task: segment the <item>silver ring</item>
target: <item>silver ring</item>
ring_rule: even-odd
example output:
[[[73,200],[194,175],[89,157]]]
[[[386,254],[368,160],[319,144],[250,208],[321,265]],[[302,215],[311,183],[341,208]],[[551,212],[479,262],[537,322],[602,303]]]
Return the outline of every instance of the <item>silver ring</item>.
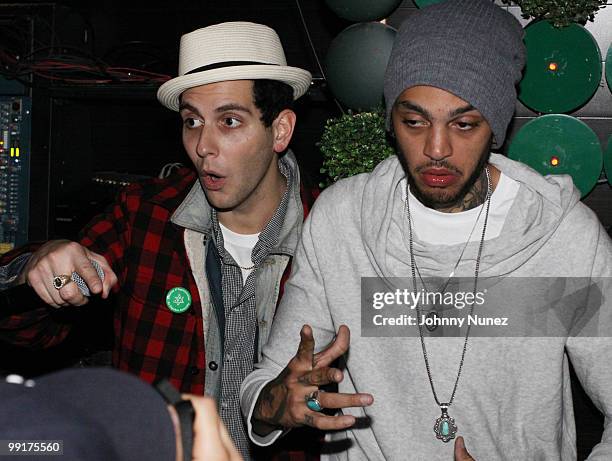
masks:
[[[306,397],[306,404],[309,409],[316,412],[319,412],[323,410],[323,408],[318,398],[319,391],[317,390],[313,391],[310,395]]]
[[[68,275],[58,275],[53,278],[53,287],[58,290],[62,288],[67,284],[72,281],[71,277]]]

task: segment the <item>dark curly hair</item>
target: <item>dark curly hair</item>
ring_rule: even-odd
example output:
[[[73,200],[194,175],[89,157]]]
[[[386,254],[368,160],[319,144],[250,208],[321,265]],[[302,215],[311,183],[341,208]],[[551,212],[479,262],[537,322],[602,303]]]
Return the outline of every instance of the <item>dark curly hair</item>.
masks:
[[[293,105],[293,91],[292,87],[285,83],[279,81],[264,79],[258,79],[253,81],[253,98],[255,106],[261,111],[261,120],[265,127],[270,127],[280,112],[286,109],[292,109]]]

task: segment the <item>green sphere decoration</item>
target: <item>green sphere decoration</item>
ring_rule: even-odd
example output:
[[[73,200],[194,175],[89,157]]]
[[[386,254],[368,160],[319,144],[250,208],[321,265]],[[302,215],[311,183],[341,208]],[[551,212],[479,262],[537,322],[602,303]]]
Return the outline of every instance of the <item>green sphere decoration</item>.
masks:
[[[564,114],[553,114],[539,117],[530,121],[523,126],[511,141],[508,154],[511,159],[525,163],[543,175],[554,174],[571,174],[574,183],[584,197],[592,190],[600,176],[603,164],[603,158],[601,145],[596,134],[589,126],[579,119]]]
[[[527,26],[524,40],[527,48],[527,61],[524,75],[519,87],[519,98],[524,105],[539,113],[569,113],[588,102],[597,90],[601,81],[602,61],[600,50],[593,36],[582,25],[572,24],[561,29],[553,27],[549,21],[538,21]]]
[[[383,93],[384,75],[391,51],[396,33],[395,29],[378,22],[352,24],[340,33],[332,42],[325,59],[326,76],[327,82],[332,92],[337,99],[349,108],[359,110],[366,110],[378,107],[383,103]]]
[[[323,188],[340,179],[352,176],[361,173],[372,171],[377,164],[396,152],[387,139],[385,124],[385,114],[381,107],[377,111],[354,114],[350,112],[340,117],[327,120],[322,137],[318,145],[323,155],[323,166],[320,172],[324,174],[325,180],[319,185]]]
[[[328,6],[335,14],[344,19],[354,22],[377,21],[387,17],[398,8],[402,0],[325,0]]]

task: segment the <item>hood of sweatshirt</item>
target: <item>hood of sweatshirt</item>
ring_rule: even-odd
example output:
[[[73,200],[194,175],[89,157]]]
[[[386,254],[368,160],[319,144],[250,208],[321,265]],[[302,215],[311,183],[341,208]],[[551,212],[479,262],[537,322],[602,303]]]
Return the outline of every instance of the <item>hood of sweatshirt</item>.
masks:
[[[508,275],[522,265],[547,242],[557,229],[564,218],[580,201],[580,194],[573,184],[570,176],[560,175],[544,177],[525,165],[498,154],[491,154],[490,162],[507,176],[520,183],[519,190],[498,237],[485,241],[480,263],[480,273],[483,277]],[[406,213],[405,192],[402,185],[405,174],[397,158],[393,156],[379,164],[366,180],[361,203],[361,232],[368,257],[379,277],[407,277],[410,273],[409,225]],[[436,276],[454,266],[465,244],[453,245],[434,245],[420,241],[415,234],[413,242],[416,261],[422,276]],[[469,242],[455,276],[472,277],[479,242]]]

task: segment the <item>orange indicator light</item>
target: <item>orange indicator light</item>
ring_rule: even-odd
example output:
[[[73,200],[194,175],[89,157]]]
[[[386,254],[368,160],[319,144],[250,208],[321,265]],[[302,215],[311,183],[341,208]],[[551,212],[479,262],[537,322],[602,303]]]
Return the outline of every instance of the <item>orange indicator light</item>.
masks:
[[[552,156],[550,160],[550,164],[555,167],[559,165],[560,161],[558,157],[554,156]]]
[[[555,62],[551,62],[550,64],[549,62],[548,68],[549,70],[554,72],[555,71],[558,69],[558,64]]]

